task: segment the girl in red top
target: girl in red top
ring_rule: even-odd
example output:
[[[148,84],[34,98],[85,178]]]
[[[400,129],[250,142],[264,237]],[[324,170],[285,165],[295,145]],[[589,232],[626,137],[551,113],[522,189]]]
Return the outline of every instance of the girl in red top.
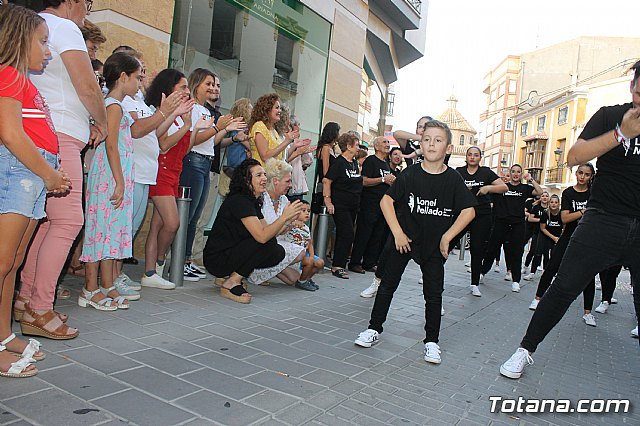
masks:
[[[63,193],[69,189],[70,181],[63,171],[56,169],[58,165],[58,143],[46,104],[37,89],[25,76],[28,71],[42,71],[45,60],[51,55],[48,46],[48,28],[43,19],[34,12],[11,4],[0,7],[0,105],[0,228],[2,243],[0,247],[0,376],[11,377],[29,377],[37,374],[37,369],[30,363],[44,358],[37,341],[32,339],[28,343],[15,337],[11,330],[11,312],[16,272],[23,261],[26,248],[32,236],[39,219],[45,217],[44,207],[46,192]]]

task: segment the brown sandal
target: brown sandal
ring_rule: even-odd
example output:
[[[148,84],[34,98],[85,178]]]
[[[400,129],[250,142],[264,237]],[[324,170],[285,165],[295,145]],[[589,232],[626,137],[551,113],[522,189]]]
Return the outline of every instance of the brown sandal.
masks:
[[[69,327],[64,323],[53,331],[46,330],[44,327],[57,317],[56,313],[52,310],[40,315],[35,312],[26,303],[25,308],[25,312],[35,320],[30,322],[23,319],[20,323],[21,329],[23,335],[30,335],[39,336],[55,340],[69,340],[79,336],[79,330],[72,334],[67,334]]]
[[[20,322],[25,311],[24,306],[30,301],[23,296],[17,295],[14,302],[13,313],[14,319],[16,322]],[[68,319],[68,315],[54,310],[55,313],[63,323],[66,323]],[[22,303],[23,308],[16,307],[16,303]]]

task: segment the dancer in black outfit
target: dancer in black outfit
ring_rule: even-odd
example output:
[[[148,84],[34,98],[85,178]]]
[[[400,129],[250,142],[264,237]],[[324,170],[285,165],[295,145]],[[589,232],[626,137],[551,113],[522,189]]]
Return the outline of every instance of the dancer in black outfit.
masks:
[[[481,149],[475,145],[467,149],[466,156],[466,165],[456,169],[463,178],[467,187],[476,198],[478,204],[475,208],[475,218],[465,229],[461,235],[470,230],[471,278],[470,292],[475,296],[480,297],[481,293],[478,288],[481,272],[483,259],[486,253],[489,240],[491,234],[492,222],[491,201],[488,194],[502,194],[508,190],[507,186],[489,167],[479,166],[482,155]]]
[[[542,213],[547,210],[549,206],[549,194],[545,189],[540,196],[536,198],[529,208],[526,211],[527,231],[531,230],[531,242],[528,254],[527,254],[522,272],[524,274],[531,264],[533,259],[536,254],[538,243],[540,236],[540,228]],[[535,274],[536,269],[532,268],[531,273]],[[545,267],[549,259],[545,258]],[[527,241],[525,236],[524,246],[526,246]]]
[[[534,363],[530,355],[561,319],[571,304],[597,272],[617,264],[629,265],[637,322],[640,309],[640,234],[640,130],[640,61],[633,65],[634,75],[631,85],[632,103],[603,107],[589,120],[577,141],[570,149],[568,155],[568,166],[574,166],[598,157],[598,167],[587,209],[572,236],[554,282],[541,299],[518,349],[500,368],[501,375],[515,379],[520,377],[525,365]]]
[[[504,241],[509,241],[505,254],[507,266],[511,268],[512,280],[512,292],[520,292],[521,265],[524,246],[522,241],[525,234],[524,207],[526,199],[542,193],[542,188],[531,177],[528,173],[523,177],[530,183],[526,184],[521,183],[522,175],[522,167],[518,164],[514,164],[510,170],[511,181],[507,184],[508,190],[500,197],[494,197],[495,202],[496,218],[487,253],[483,262],[482,274],[486,274],[490,269],[498,249]]]

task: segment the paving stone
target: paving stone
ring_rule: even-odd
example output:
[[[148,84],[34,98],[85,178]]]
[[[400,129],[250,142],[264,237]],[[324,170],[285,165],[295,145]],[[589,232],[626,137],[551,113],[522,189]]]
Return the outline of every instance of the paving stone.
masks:
[[[246,379],[261,386],[279,391],[296,397],[306,399],[323,390],[321,386],[295,378],[283,376],[273,372],[265,371],[252,376],[247,377]]]
[[[122,356],[117,355],[108,351],[94,346],[71,350],[60,353],[60,355],[67,357],[85,366],[101,372],[105,374],[109,374],[140,366],[140,364]]]
[[[299,402],[299,399],[271,390],[267,390],[246,399],[243,402],[261,410],[274,414],[281,410]]]
[[[304,339],[302,337],[278,330],[261,325],[254,327],[246,330],[254,335],[274,341],[284,344],[289,345]]]
[[[51,385],[37,376],[28,380],[12,380],[5,378],[0,378],[0,383],[3,383],[0,387],[0,401],[2,401],[22,396],[28,394],[49,389]]]
[[[251,347],[258,350],[290,360],[298,360],[309,355],[308,351],[291,347],[268,339],[262,339],[251,342]]]
[[[299,360],[299,362],[315,368],[320,368],[340,374],[348,376],[352,376],[358,374],[363,370],[359,367],[345,362],[335,361],[337,360],[318,355],[310,355]]]
[[[329,409],[347,400],[346,396],[330,390],[325,390],[315,395],[310,398],[306,399],[306,402],[319,408],[325,410]]]
[[[20,418],[14,414],[9,411],[7,411],[7,407],[1,404],[0,405],[0,424],[4,425],[10,423],[14,423],[20,420]]]
[[[310,424],[316,425],[337,426],[348,426],[356,424],[365,424],[363,423],[354,423],[341,419],[334,415],[328,413],[324,413],[314,418],[314,420]]]
[[[138,342],[148,347],[153,347],[178,356],[187,357],[207,352],[207,349],[194,345],[183,340],[179,340],[173,336],[165,334],[158,334],[153,336],[137,339]]]
[[[198,412],[201,415],[220,424],[232,426],[236,425],[241,426],[247,425],[269,417],[268,413],[235,401],[218,394],[204,390],[174,401],[174,404],[194,412]]]
[[[276,415],[275,418],[288,424],[295,425],[299,425],[307,422],[311,420],[316,417],[323,412],[323,411],[310,405],[302,403],[299,403],[295,405],[284,410]]]
[[[302,376],[302,378],[313,383],[316,383],[324,386],[331,387],[347,379],[347,376],[342,375],[325,370],[318,369]]]
[[[198,329],[167,321],[146,326],[149,328],[164,335],[172,336],[181,341],[191,341],[208,337],[211,335]]]
[[[149,349],[127,355],[138,362],[155,368],[163,372],[175,375],[179,375],[202,368],[202,366],[187,360],[182,357],[179,357],[157,349]]]
[[[163,373],[148,367],[143,367],[134,369],[114,375],[118,379],[123,381],[134,387],[151,394],[161,399],[169,401],[198,391],[200,388],[177,378]]]
[[[81,339],[96,346],[110,351],[119,355],[141,350],[148,349],[148,347],[136,341],[108,331],[102,331],[97,333],[83,334]]]
[[[234,377],[241,378],[252,375],[264,370],[263,368],[257,366],[250,362],[241,361],[225,355],[223,353],[208,351],[189,358],[192,360],[204,366],[230,375]]]
[[[256,385],[245,380],[238,379],[232,376],[210,369],[206,368],[181,376],[182,379],[188,381],[204,388],[218,393],[234,399],[239,400],[258,393],[264,390],[264,387]]]
[[[259,351],[249,346],[242,345],[217,337],[212,337],[191,342],[198,346],[215,351],[219,351],[224,354],[238,359],[244,359],[259,353]]]
[[[128,387],[108,376],[97,375],[94,371],[76,364],[41,372],[38,374],[38,378],[66,391],[84,400],[89,400],[127,389]]]
[[[162,424],[177,424],[191,419],[195,417],[192,413],[182,410],[175,406],[159,400],[137,390],[127,390],[127,391],[97,399],[93,401],[94,404],[112,412],[132,422],[142,425],[156,426]]]
[[[262,354],[248,359],[247,362],[254,365],[262,367],[273,372],[279,372],[288,374],[291,377],[301,377],[314,369],[306,365],[302,364],[286,359],[267,354]]]

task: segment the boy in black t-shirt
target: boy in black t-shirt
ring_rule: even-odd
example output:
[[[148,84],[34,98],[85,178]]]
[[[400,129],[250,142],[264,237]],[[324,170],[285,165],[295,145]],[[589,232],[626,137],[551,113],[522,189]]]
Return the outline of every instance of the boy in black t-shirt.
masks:
[[[354,344],[364,347],[370,347],[378,342],[393,296],[408,262],[412,259],[420,265],[423,278],[423,293],[425,301],[425,337],[424,360],[431,363],[440,363],[440,349],[438,343],[441,318],[442,295],[444,282],[444,262],[447,257],[450,243],[475,217],[474,207],[477,203],[473,194],[469,191],[458,173],[444,164],[446,154],[452,152],[451,132],[445,123],[434,120],[426,123],[420,146],[424,155],[424,162],[409,167],[401,174],[379,204],[395,240],[389,239],[381,256],[385,261],[382,279],[374,304],[368,329],[360,334]]]

